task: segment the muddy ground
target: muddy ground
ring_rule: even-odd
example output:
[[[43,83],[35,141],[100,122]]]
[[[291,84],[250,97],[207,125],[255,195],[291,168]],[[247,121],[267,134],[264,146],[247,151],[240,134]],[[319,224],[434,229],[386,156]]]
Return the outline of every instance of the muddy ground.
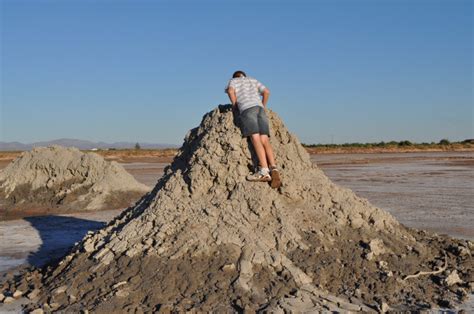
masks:
[[[375,205],[388,210],[400,221],[410,227],[429,230],[467,239],[474,239],[474,232],[470,226],[474,225],[473,199],[474,165],[474,153],[410,153],[408,154],[363,154],[313,155],[312,158],[335,183],[351,188],[359,195],[367,198]],[[100,212],[30,218],[0,223],[0,237],[5,240],[0,242],[0,272],[26,264],[41,266],[50,259],[62,256],[74,242],[79,241],[89,230],[99,229],[107,221],[116,215],[120,211],[104,211]],[[157,160],[148,160],[144,162],[137,160],[123,163],[124,167],[141,182],[152,187],[161,174],[168,160],[161,158]],[[462,307],[467,310],[472,309],[473,304],[472,300]],[[300,256],[305,260],[311,256]]]

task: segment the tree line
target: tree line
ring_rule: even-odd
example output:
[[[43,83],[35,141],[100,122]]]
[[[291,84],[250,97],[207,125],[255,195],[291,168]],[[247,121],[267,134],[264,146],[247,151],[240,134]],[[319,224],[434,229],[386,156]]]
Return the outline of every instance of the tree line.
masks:
[[[383,142],[385,141],[369,143],[360,143],[356,142],[352,143],[336,144],[307,144],[303,143],[303,146],[311,148],[320,147],[332,148],[343,147],[361,147],[365,148],[372,147],[399,147],[422,146],[445,146],[455,144],[473,144],[474,140],[470,139],[458,142],[452,142],[447,139],[442,139],[438,142],[428,142],[416,143],[408,140]]]

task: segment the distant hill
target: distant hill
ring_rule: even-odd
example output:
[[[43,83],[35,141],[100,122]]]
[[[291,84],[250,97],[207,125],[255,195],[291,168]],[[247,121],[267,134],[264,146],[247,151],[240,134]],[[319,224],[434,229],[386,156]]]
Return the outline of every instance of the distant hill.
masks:
[[[90,149],[96,148],[101,149],[111,149],[109,148],[121,149],[134,148],[136,143],[137,142],[116,142],[112,143],[100,142],[94,142],[85,140],[75,139],[62,138],[56,140],[36,142],[27,144],[22,143],[18,142],[0,142],[0,151],[4,151],[29,150],[35,147],[55,145],[59,145],[67,147],[74,147],[85,150]],[[144,149],[171,148],[175,148],[179,145],[172,144],[160,143],[151,143],[139,142],[140,147]]]

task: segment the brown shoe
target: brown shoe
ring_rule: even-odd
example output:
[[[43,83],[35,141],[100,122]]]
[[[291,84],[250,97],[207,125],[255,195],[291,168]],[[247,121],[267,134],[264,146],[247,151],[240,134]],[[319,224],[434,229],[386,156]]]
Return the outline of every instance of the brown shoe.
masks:
[[[281,179],[280,174],[278,169],[274,168],[273,167],[270,171],[271,178],[271,182],[270,184],[272,188],[276,189],[280,187],[281,185]]]

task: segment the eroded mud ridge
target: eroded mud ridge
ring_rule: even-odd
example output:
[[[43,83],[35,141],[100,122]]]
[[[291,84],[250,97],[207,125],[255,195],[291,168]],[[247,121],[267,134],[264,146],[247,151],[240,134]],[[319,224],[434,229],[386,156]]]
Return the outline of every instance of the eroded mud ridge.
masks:
[[[36,148],[31,151],[23,153],[4,169],[0,171],[0,197],[2,204],[2,215],[14,214],[18,212],[30,212],[55,209],[59,209],[63,211],[94,210],[129,206],[131,199],[135,201],[151,189],[139,183],[116,162],[108,162],[98,155],[93,153],[84,153],[74,148],[68,148],[57,146]]]
[[[276,153],[284,185],[275,191],[268,184],[246,182],[245,177],[252,165],[252,156],[247,140],[243,139],[229,106],[220,106],[204,116],[200,126],[190,131],[180,151],[153,190],[103,229],[88,235],[58,264],[43,271],[40,283],[30,285],[28,289],[39,289],[28,309],[114,311],[143,310],[212,310],[227,312],[246,310],[286,311],[323,310],[385,311],[389,309],[415,309],[443,306],[453,307],[472,290],[472,243],[405,228],[388,213],[373,206],[350,191],[334,185],[310,160],[309,156],[296,138],[289,133],[275,113],[269,113],[272,130],[271,141]],[[14,290],[16,285],[29,286],[25,278],[7,289]]]

